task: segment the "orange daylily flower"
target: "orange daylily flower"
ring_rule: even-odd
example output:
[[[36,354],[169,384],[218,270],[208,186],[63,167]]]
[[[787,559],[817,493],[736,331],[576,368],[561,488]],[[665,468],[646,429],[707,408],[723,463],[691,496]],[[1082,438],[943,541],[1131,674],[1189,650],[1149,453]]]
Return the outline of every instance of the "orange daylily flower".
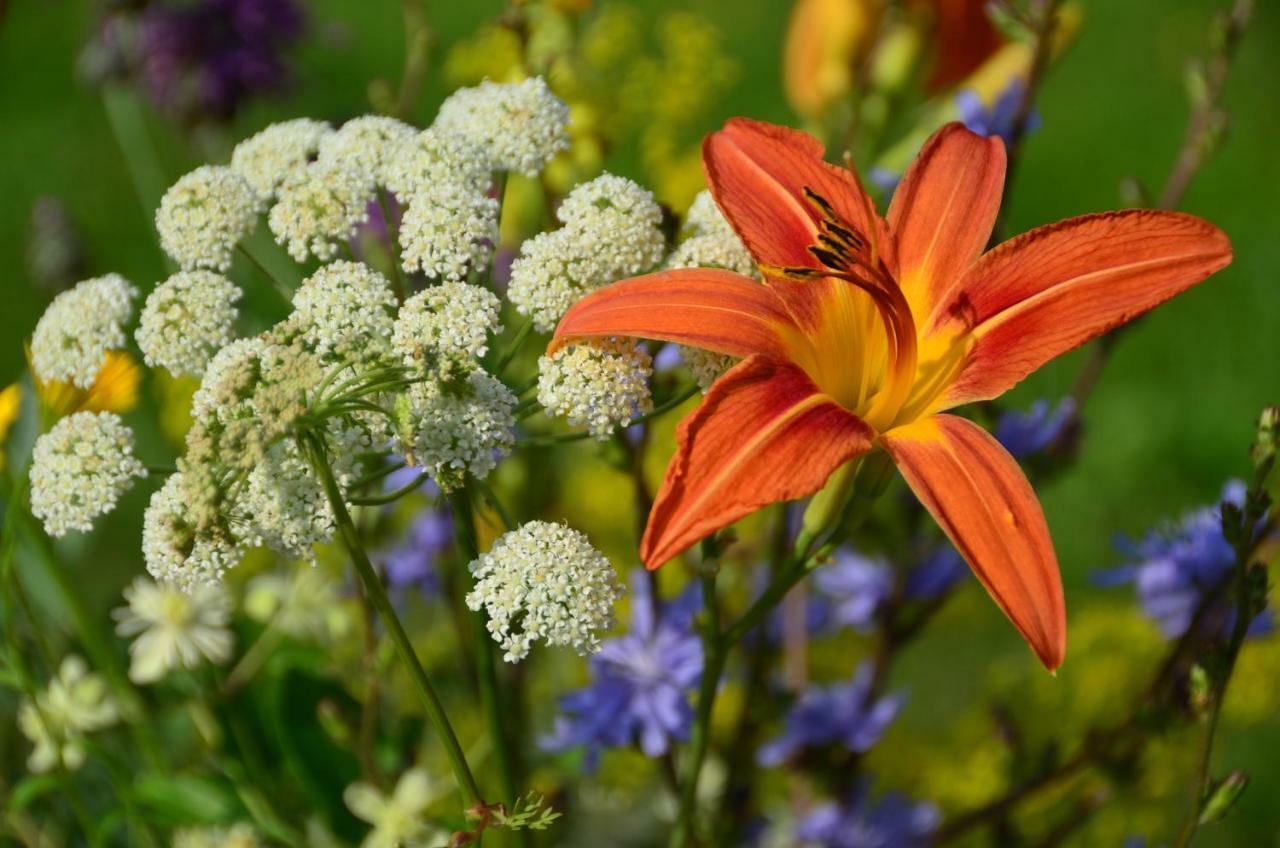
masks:
[[[579,337],[626,335],[681,343],[744,358],[713,385],[701,405],[678,428],[678,448],[650,515],[640,555],[654,569],[701,538],[768,504],[813,495],[843,464],[872,450],[884,450],[1045,666],[1056,669],[1065,652],[1065,610],[1056,557],[1042,510],[1020,467],[990,434],[946,410],[970,402],[996,398],[1040,366],[1185,290],[1231,262],[1230,241],[1217,227],[1190,215],[1150,210],[1130,210],[1082,216],[1032,230],[984,253],[1000,205],[1006,157],[1001,140],[974,135],[958,123],[945,126],[926,143],[897,190],[885,218],[878,215],[854,172],[828,164],[821,143],[802,132],[736,118],[704,141],[704,165],[713,196],[764,272],[765,284],[720,269],[662,271],[605,286],[571,308],[557,329],[553,347]]]

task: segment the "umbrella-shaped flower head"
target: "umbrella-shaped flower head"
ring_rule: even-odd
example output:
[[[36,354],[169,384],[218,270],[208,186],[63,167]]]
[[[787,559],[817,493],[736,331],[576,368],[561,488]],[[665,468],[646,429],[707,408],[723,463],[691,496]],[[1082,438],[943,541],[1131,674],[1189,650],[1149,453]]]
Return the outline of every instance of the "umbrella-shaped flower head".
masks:
[[[763,271],[764,283],[722,269],[661,271],[604,287],[573,306],[558,326],[553,348],[582,337],[627,335],[676,342],[743,359],[712,386],[701,406],[680,424],[677,450],[651,514],[640,554],[655,569],[700,539],[766,504],[810,496],[842,465],[870,451],[883,449],[1047,668],[1058,667],[1065,651],[1065,612],[1056,557],[1039,501],[1017,464],[989,433],[946,411],[966,403],[996,398],[1040,366],[1185,290],[1231,262],[1231,243],[1217,227],[1190,215],[1150,210],[1130,210],[1082,216],[1033,230],[985,252],[998,212],[1005,174],[1004,144],[950,123],[927,141],[881,218],[853,170],[826,163],[821,144],[805,133],[737,118],[704,142],[704,165],[713,196]]]

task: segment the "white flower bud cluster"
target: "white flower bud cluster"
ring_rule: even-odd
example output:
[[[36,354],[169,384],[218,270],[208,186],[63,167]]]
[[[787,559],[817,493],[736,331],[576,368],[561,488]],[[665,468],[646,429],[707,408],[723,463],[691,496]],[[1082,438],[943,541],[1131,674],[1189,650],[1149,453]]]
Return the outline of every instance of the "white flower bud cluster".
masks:
[[[240,241],[252,231],[257,221],[259,199],[248,183],[229,167],[204,165],[180,178],[163,196],[155,220],[162,249],[184,270],[199,268],[226,271],[231,267],[233,252]]]
[[[176,586],[185,591],[193,591],[200,586],[220,580],[226,571],[238,564],[244,551],[238,543],[223,532],[200,531],[196,517],[192,513],[193,504],[209,499],[209,494],[201,492],[194,476],[180,470],[168,478],[162,487],[154,493],[144,514],[142,537],[142,551],[147,571],[158,581]]]
[[[114,725],[119,719],[118,706],[109,695],[105,681],[96,673],[92,673],[82,657],[72,654],[63,659],[56,676],[51,679],[45,691],[37,694],[34,701],[27,699],[20,705],[17,717],[18,727],[34,747],[28,759],[28,769],[34,773],[45,773],[60,768],[76,771],[86,762],[86,734]]]
[[[234,148],[231,159],[231,167],[253,190],[260,204],[266,204],[275,199],[277,191],[285,182],[301,174],[319,153],[321,141],[335,132],[327,123],[307,118],[300,118],[273,124],[241,142]]]
[[[311,255],[323,262],[334,258],[342,244],[354,236],[359,226],[368,220],[368,204],[375,199],[375,183],[368,173],[339,161],[314,161],[297,174],[287,179],[279,189],[277,202],[268,213],[268,224],[276,239],[297,262],[305,262]]]
[[[78,412],[60,419],[51,430],[37,438],[33,449],[30,473],[32,514],[43,521],[46,532],[53,537],[62,536],[69,530],[90,531],[94,518],[112,511],[121,496],[131,488],[134,478],[147,476],[146,468],[133,454],[134,439],[131,431],[116,414],[107,412]]]
[[[205,660],[220,665],[230,657],[234,638],[228,626],[231,610],[231,601],[224,589],[216,585],[203,585],[189,593],[171,585],[157,583],[139,576],[123,593],[127,606],[114,610],[112,615],[118,622],[116,630],[119,635],[133,638],[130,648],[130,679],[139,684],[155,683],[176,668],[195,668]]]
[[[541,77],[532,77],[517,83],[504,84],[485,81],[476,87],[459,89],[442,103],[433,126],[440,131],[458,134],[478,144],[488,156],[490,170],[518,172],[535,178],[553,157],[569,145],[568,133],[569,111],[567,105],[554,94]]]
[[[603,338],[571,343],[539,359],[538,400],[549,414],[566,418],[572,426],[585,426],[597,440],[605,440],[620,426],[625,425],[638,415],[653,411],[649,382],[652,372],[652,359],[646,350],[630,339]]]
[[[242,294],[239,288],[227,278],[214,272],[198,270],[177,273],[158,285],[146,299],[135,339],[148,366],[164,368],[174,375],[201,376],[214,354],[233,340],[233,326],[238,314],[236,305]]]
[[[486,477],[513,446],[514,409],[518,401],[504,383],[478,367],[459,380],[432,380],[412,386],[407,396],[402,447],[406,455],[429,471],[439,487],[446,491],[456,488],[467,474],[480,478]]]
[[[322,267],[304,281],[293,297],[295,312],[292,318],[318,357],[362,364],[379,359],[389,352],[397,300],[386,277],[362,263],[339,261]]]
[[[248,526],[241,531],[243,542],[250,546],[265,546],[288,558],[315,563],[314,545],[330,541],[335,529],[335,516],[320,482],[311,467],[291,442],[281,442],[269,447],[265,456],[249,473],[247,485],[237,506]]]
[[[624,591],[609,560],[592,546],[586,535],[563,524],[535,521],[502,535],[488,552],[469,565],[476,582],[465,601],[471,610],[486,610],[489,632],[504,651],[507,662],[517,662],[525,657],[533,643],[540,640],[549,645],[568,646],[583,655],[599,650],[599,634],[614,625],[614,605]]]
[[[392,340],[393,351],[409,367],[433,367],[445,371],[451,366],[473,367],[487,352],[490,335],[503,332],[499,320],[501,304],[496,295],[481,286],[458,282],[447,282],[436,286],[431,286],[406,300],[395,319]]]
[[[100,372],[107,351],[123,348],[127,340],[124,328],[132,313],[132,302],[137,290],[117,273],[83,281],[55,297],[36,325],[31,344],[32,367],[41,381],[68,381],[81,388],[91,387]]]
[[[319,161],[327,163],[334,163],[363,174],[373,182],[385,185],[387,168],[398,156],[402,147],[412,142],[419,130],[394,118],[375,115],[366,115],[348,120],[335,132],[324,137],[319,146]]]
[[[557,230],[537,235],[524,243],[513,266],[507,295],[519,313],[531,317],[539,332],[550,332],[572,304],[590,292],[608,283],[652,269],[662,261],[666,245],[661,228],[661,210],[651,193],[626,178],[605,174],[572,190],[556,214],[565,226]]]

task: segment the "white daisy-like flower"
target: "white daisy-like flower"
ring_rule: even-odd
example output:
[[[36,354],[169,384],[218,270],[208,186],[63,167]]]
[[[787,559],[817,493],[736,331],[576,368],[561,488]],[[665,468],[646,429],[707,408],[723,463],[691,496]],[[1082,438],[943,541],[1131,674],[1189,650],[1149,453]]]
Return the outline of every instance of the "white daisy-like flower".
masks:
[[[448,789],[432,781],[425,769],[415,767],[403,773],[391,795],[387,795],[371,784],[360,782],[349,785],[342,795],[347,806],[355,816],[370,824],[372,828],[361,843],[361,848],[424,848],[441,845],[450,838],[448,833],[432,826],[424,818],[430,804],[447,793]]]
[[[301,283],[293,299],[294,317],[317,355],[323,358],[334,356],[349,362],[366,362],[382,356],[389,350],[397,302],[389,282],[384,276],[362,263],[339,261],[322,267]]]
[[[260,848],[263,844],[255,829],[247,823],[242,822],[226,827],[216,826],[178,829],[174,832],[171,848]]]
[[[338,161],[315,161],[289,179],[278,189],[278,200],[268,214],[268,224],[275,238],[296,261],[303,262],[313,255],[321,261],[328,261],[336,255],[341,245],[354,236],[359,226],[368,220],[368,204],[376,199],[374,182],[366,172]]]
[[[241,290],[227,278],[213,271],[178,272],[158,285],[146,299],[135,338],[148,366],[164,368],[174,375],[200,376],[215,353],[233,340],[233,326],[238,314],[236,304],[242,296]]]
[[[662,261],[666,245],[661,228],[661,211],[651,193],[623,178],[607,174],[572,190],[557,213],[565,225],[561,229],[538,235],[526,241],[513,265],[507,295],[519,313],[532,318],[539,332],[550,332],[572,304],[595,289],[619,279],[650,270]]]
[[[461,179],[442,179],[407,196],[398,231],[403,267],[409,272],[420,271],[429,277],[444,280],[462,280],[473,268],[482,268],[488,265],[498,236],[498,200]]]
[[[288,180],[300,174],[318,154],[322,140],[335,132],[327,123],[307,118],[299,118],[272,124],[236,145],[231,156],[231,168],[249,184],[261,204],[266,204],[275,198],[277,190]]]
[[[191,505],[206,499],[198,492],[192,492],[196,478],[188,472],[180,471],[169,476],[162,487],[154,493],[144,514],[142,536],[142,551],[148,573],[159,582],[192,591],[203,585],[219,581],[227,570],[238,564],[243,555],[243,547],[224,533],[200,532]]]
[[[497,296],[484,287],[458,282],[449,282],[431,286],[406,300],[400,309],[395,321],[392,338],[393,350],[410,368],[444,364],[468,364],[478,360],[487,353],[490,335],[500,333],[502,329],[499,320],[501,305]]]
[[[569,146],[568,132],[569,108],[550,89],[541,77],[532,77],[517,83],[495,83],[487,80],[475,87],[458,89],[440,107],[433,128],[442,132],[456,133],[480,146],[488,156],[490,169],[518,172],[535,178],[555,155]]]
[[[603,338],[570,343],[550,355],[544,355],[539,359],[538,401],[550,414],[566,418],[571,425],[585,426],[596,439],[604,441],[620,426],[625,425],[638,415],[652,411],[653,407],[649,384],[652,373],[652,358],[633,339]]]
[[[344,167],[359,171],[376,183],[386,184],[386,168],[398,155],[401,147],[412,142],[419,131],[415,127],[390,117],[375,115],[365,115],[347,121],[335,132],[326,136],[319,146],[319,161],[339,163]]]
[[[471,610],[486,610],[489,632],[504,651],[507,662],[517,662],[525,657],[534,641],[542,641],[549,645],[569,646],[584,656],[600,649],[599,634],[614,624],[614,605],[624,591],[609,560],[592,546],[586,535],[563,524],[535,521],[502,535],[488,552],[469,565],[476,582],[465,601]]]
[[[441,489],[447,491],[457,487],[468,473],[477,478],[485,478],[513,446],[514,409],[518,400],[501,381],[477,367],[462,379],[446,381],[431,380],[411,386],[404,403],[407,432],[402,440],[406,456],[427,469]]]
[[[173,585],[157,583],[139,576],[124,591],[125,606],[113,611],[118,635],[133,638],[130,648],[130,679],[139,684],[155,683],[176,668],[196,668],[203,660],[220,665],[230,657],[234,639],[228,625],[231,609],[230,599],[219,585],[202,585],[187,593]]]
[[[132,302],[137,290],[119,274],[108,275],[85,280],[55,297],[36,325],[31,344],[32,367],[40,380],[70,382],[81,389],[92,386],[102,367],[107,351],[123,348],[127,340],[124,328],[132,313]]]
[[[131,488],[134,478],[146,477],[146,468],[133,454],[134,439],[131,431],[115,413],[82,411],[62,418],[51,429],[36,440],[33,450],[30,472],[32,513],[43,521],[46,532],[53,537],[62,536],[69,530],[90,531],[94,518],[112,511],[121,496]]]
[[[231,267],[233,252],[240,241],[252,231],[257,220],[258,199],[250,185],[232,169],[224,166],[204,165],[180,178],[163,196],[155,220],[162,249],[184,270],[203,268],[225,271]]]
[[[72,770],[78,770],[86,761],[85,738],[86,734],[111,726],[119,720],[118,709],[101,676],[91,672],[83,659],[76,655],[68,655],[63,659],[56,676],[50,680],[46,690],[36,695],[35,701],[24,700],[18,710],[17,725],[34,747],[28,759],[28,769],[34,773],[45,773],[59,766]]]

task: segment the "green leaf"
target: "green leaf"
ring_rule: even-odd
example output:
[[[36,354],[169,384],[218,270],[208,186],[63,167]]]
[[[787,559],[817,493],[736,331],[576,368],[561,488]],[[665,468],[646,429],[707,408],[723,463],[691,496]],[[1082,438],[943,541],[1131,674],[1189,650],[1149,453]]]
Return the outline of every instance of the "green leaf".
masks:
[[[24,778],[17,783],[10,794],[7,809],[14,813],[27,808],[42,796],[50,792],[58,790],[58,781],[54,775],[46,774],[30,775]]]
[[[189,822],[214,823],[228,820],[238,811],[239,807],[232,792],[223,782],[205,776],[144,774],[135,781],[134,790],[137,802],[171,821],[185,823]]]
[[[1249,783],[1249,776],[1243,770],[1234,770],[1210,787],[1199,818],[1199,824],[1209,824],[1220,820],[1227,815]]]

